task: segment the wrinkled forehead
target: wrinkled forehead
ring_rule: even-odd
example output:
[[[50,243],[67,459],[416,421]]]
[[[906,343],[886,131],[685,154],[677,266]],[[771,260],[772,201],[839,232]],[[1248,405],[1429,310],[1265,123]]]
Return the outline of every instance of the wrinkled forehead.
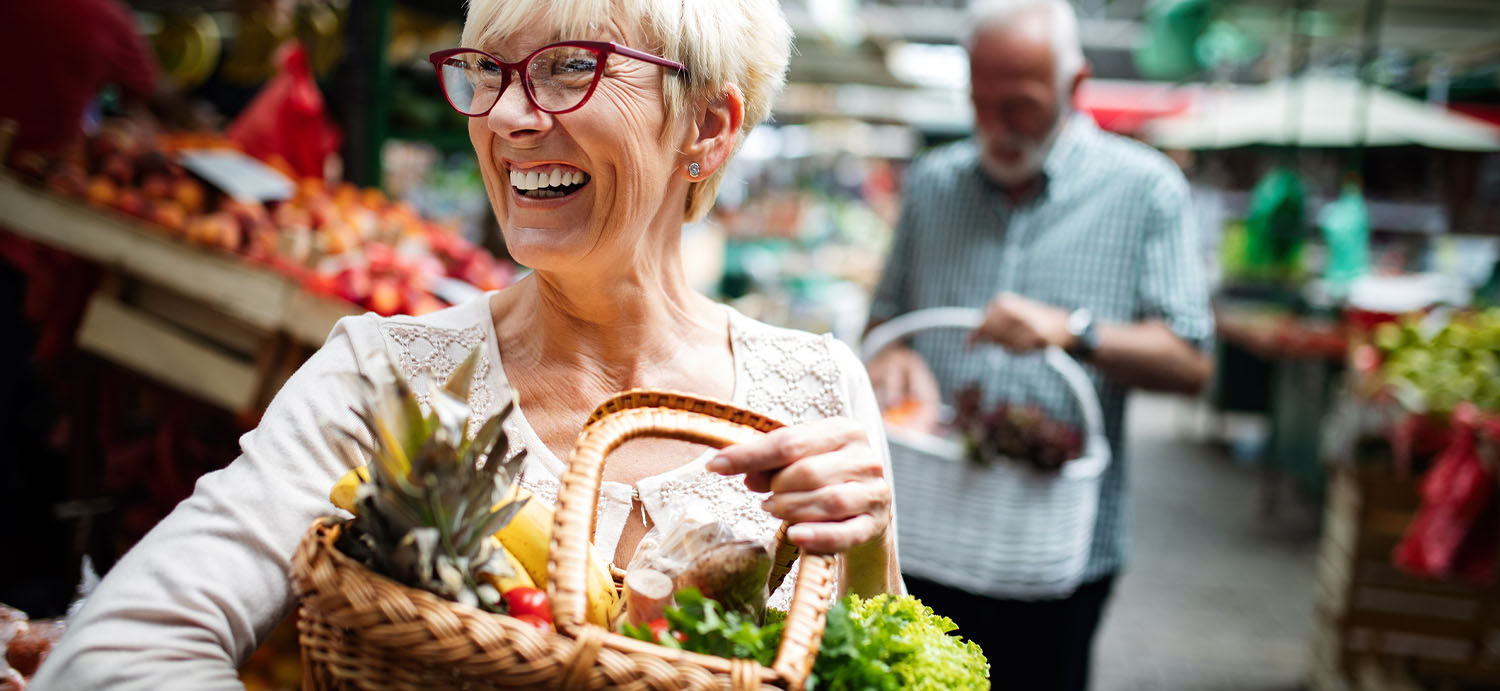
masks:
[[[534,44],[530,48],[561,40],[606,40],[629,44],[640,36],[639,23],[626,3],[615,0],[552,0],[538,3],[533,0],[474,0],[470,3],[460,45],[499,53],[522,42]]]

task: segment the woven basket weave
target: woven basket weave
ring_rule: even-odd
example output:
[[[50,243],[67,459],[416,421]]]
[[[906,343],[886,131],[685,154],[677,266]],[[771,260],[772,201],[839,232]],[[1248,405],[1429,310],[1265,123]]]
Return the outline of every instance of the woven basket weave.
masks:
[[[626,440],[645,436],[679,439],[721,448],[780,427],[781,423],[719,401],[674,393],[640,390],[620,394],[602,404],[585,425],[562,479],[549,553],[548,591],[558,632],[546,633],[515,619],[452,602],[373,573],[333,547],[341,527],[331,518],[312,524],[293,558],[292,578],[299,597],[299,625],[304,689],[499,689],[532,688],[589,689],[803,689],[815,657],[835,588],[832,556],[808,555],[802,559],[776,658],[770,668],[749,660],[733,660],[676,650],[622,636],[585,622],[586,564],[605,457]],[[773,567],[772,587],[780,584],[798,553],[786,540],[783,524]]]

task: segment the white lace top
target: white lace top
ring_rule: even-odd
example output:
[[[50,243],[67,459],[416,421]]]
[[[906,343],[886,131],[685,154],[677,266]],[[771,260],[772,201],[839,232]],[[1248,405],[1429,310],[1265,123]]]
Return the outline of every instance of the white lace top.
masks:
[[[426,377],[444,378],[476,344],[485,346],[468,402],[481,418],[497,409],[499,392],[508,390],[486,297],[420,318],[361,316],[341,320],[323,347],[284,385],[256,428],[241,439],[243,454],[226,468],[201,478],[193,493],[115,565],[83,607],[33,683],[33,689],[240,689],[235,669],[296,604],[288,576],[292,552],[313,519],[332,512],[327,491],[349,467],[324,434],[332,426],[357,429],[346,387],[332,384],[338,373],[365,369],[381,355],[395,363],[424,392]],[[850,349],[834,338],[768,326],[728,308],[735,371],[733,402],[790,424],[842,414],[858,421],[889,468],[888,453],[876,403],[864,370]],[[673,522],[690,498],[703,498],[741,534],[761,534],[769,541],[778,525],[738,477],[724,477],[703,470],[707,454],[674,470],[636,482],[645,509],[659,525]],[[524,419],[524,406],[508,422],[507,433],[529,450],[522,483],[554,503],[563,466]],[[632,487],[605,481],[601,493],[595,545],[604,561],[612,557],[632,504]],[[771,606],[785,606],[796,571],[773,596]]]

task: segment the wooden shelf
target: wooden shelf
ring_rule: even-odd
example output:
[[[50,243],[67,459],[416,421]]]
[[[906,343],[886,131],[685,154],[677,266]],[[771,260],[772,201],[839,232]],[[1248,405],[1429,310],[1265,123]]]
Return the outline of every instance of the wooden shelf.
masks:
[[[359,307],[347,302],[306,292],[294,281],[275,272],[226,255],[190,246],[162,235],[145,224],[115,212],[92,208],[77,200],[67,199],[25,186],[9,175],[0,174],[0,223],[9,230],[106,266],[129,276],[174,291],[248,325],[267,332],[283,332],[302,345],[319,347],[338,318],[363,312]]]

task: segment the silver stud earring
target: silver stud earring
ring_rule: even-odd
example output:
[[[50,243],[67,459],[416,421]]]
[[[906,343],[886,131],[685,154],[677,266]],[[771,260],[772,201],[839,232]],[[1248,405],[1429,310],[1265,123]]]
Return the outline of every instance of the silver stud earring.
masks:
[[[699,176],[701,170],[700,166],[698,162],[691,162],[688,167],[688,172],[691,177],[695,178]]]

